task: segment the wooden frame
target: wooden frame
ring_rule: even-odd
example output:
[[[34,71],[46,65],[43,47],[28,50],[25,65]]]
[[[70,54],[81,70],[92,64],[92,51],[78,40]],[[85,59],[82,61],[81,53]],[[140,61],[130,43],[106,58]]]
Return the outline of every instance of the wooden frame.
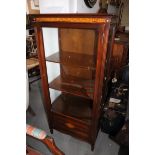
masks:
[[[104,75],[106,60],[109,30],[110,28],[111,16],[100,15],[92,14],[42,14],[38,15],[31,15],[31,20],[35,30],[37,41],[38,50],[40,65],[42,84],[43,93],[44,97],[44,105],[47,115],[49,126],[52,134],[54,128],[55,129],[73,136],[85,141],[91,144],[91,149],[93,150],[98,131],[99,131],[99,121],[101,110],[102,91]],[[96,31],[96,35],[97,43],[95,46],[97,52],[96,63],[95,83],[94,88],[93,100],[92,100],[90,120],[91,121],[87,122],[78,118],[73,117],[70,115],[66,115],[71,112],[61,113],[61,110],[55,112],[54,106],[51,102],[49,91],[49,86],[47,76],[46,61],[44,48],[42,27],[70,28],[85,29],[91,29]],[[55,104],[62,103],[61,98],[58,98]],[[79,102],[85,102],[85,99],[79,98]],[[71,94],[72,99],[72,93],[65,91],[65,93]],[[76,91],[75,96],[80,96]],[[70,102],[74,101],[74,99],[69,101]],[[81,113],[82,115],[82,110]]]

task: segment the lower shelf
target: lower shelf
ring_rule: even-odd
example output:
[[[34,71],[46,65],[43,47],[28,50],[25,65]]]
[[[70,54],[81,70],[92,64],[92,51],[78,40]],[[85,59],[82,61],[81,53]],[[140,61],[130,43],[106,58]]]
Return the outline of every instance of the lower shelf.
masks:
[[[64,115],[69,117],[73,117],[73,119],[77,119],[77,120],[85,122],[89,124],[91,123],[92,115],[92,109],[93,101],[89,99],[87,99],[80,97],[67,94],[61,94],[52,104],[52,111],[61,115]]]

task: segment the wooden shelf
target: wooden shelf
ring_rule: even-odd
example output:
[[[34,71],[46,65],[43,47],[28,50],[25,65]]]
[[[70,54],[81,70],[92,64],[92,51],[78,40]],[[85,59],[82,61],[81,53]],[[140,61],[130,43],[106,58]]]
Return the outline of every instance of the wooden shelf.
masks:
[[[57,78],[52,81],[49,85],[50,88],[61,91],[67,93],[74,95],[75,95],[89,99],[93,99],[94,89],[94,81],[92,80],[85,80],[72,77],[69,78],[64,80],[64,79],[60,77],[62,76],[58,76]]]
[[[94,55],[81,54],[77,53],[67,52],[61,51],[61,55],[60,52],[55,53],[46,58],[46,61],[57,63],[60,63],[64,65],[73,66],[80,67],[82,68],[95,70],[95,60]]]
[[[52,104],[52,111],[61,115],[63,115],[75,118],[82,121],[87,122],[89,125],[90,123],[92,118],[92,114],[91,116],[93,101],[91,100],[80,97],[75,96],[66,94],[61,94],[61,95],[56,98],[56,99]]]

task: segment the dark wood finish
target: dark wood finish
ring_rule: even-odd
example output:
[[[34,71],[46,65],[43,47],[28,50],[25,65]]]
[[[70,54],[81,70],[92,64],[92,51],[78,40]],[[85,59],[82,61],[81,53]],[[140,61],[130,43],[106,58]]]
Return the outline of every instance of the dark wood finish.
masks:
[[[90,124],[91,122],[92,117],[91,114],[93,101],[92,100],[79,97],[71,95],[66,94],[62,94],[64,95],[61,95],[53,102],[52,107],[52,111],[56,113],[59,113],[60,115],[64,115],[72,117],[76,119],[78,119],[82,121],[85,121]]]
[[[92,136],[92,140],[91,142],[92,148],[93,148],[96,138],[98,131],[98,126],[99,120],[101,109],[102,92],[103,82],[104,72],[106,59],[106,55],[107,49],[108,39],[110,24],[105,24],[100,27],[98,39],[98,53],[97,58],[96,75],[95,84],[94,99],[92,115],[92,128],[91,132]]]
[[[64,95],[60,95],[53,103],[52,109],[53,115],[53,120],[54,124],[53,127],[58,130],[60,130],[65,133],[73,136],[88,142],[90,141],[90,131],[92,116],[92,107],[93,101],[91,100],[75,96],[68,95],[66,94],[62,94]]]
[[[89,56],[90,55],[94,55],[95,36],[95,31],[90,29],[66,29],[62,28],[60,29],[61,45],[60,43],[61,48],[64,52],[69,51],[72,53],[79,54],[85,54]]]
[[[118,40],[115,39],[114,41],[113,49],[112,53],[111,64],[111,69],[112,71],[116,71],[120,69],[122,67],[128,64],[129,44],[129,39],[128,34],[124,33],[116,33],[116,34],[115,38],[118,38],[120,39]]]
[[[106,62],[108,39],[110,24],[111,20],[111,16],[92,14],[44,14],[40,15],[31,15],[32,23],[36,29],[37,42],[38,42],[40,65],[41,66],[42,82],[43,89],[45,102],[44,103],[48,118],[50,129],[55,129],[78,138],[90,143],[93,151],[95,142],[99,129],[99,121],[101,109],[102,90],[103,84],[104,86],[103,80],[105,75],[104,71],[106,66]],[[45,59],[42,34],[41,27],[54,27],[58,28],[59,36],[59,54],[55,54]],[[53,62],[60,63],[60,76],[48,84],[47,79],[46,64],[45,60]],[[49,87],[58,90],[62,91],[62,95],[58,96],[51,106],[49,91]],[[61,96],[65,95],[65,99]],[[86,86],[92,86],[90,88]]]
[[[63,28],[59,29],[59,37],[60,53],[60,57],[61,61],[67,61],[73,66],[64,65],[61,65],[61,69],[60,67],[61,73],[61,78],[66,79],[67,77],[67,79],[71,76],[73,76],[77,78],[91,80],[93,79],[94,81],[94,72],[90,68],[94,69],[96,66],[96,48],[95,48],[97,40],[95,36],[96,36],[96,32],[94,29],[90,29],[72,28],[70,29],[66,28]],[[65,60],[63,56],[68,56],[68,58],[69,59]],[[83,69],[81,67],[82,65],[85,66]],[[72,67],[75,66],[76,65],[79,67]],[[66,54],[69,52],[70,55]],[[88,83],[87,81],[86,85]],[[76,57],[77,55],[77,59]]]
[[[53,123],[53,128],[57,130],[72,136],[85,141],[90,143],[91,139],[91,135],[90,137],[91,132],[89,131],[91,131],[91,127],[90,125],[85,123],[84,121],[80,121],[79,119],[75,119],[75,118],[64,115],[60,115],[56,113],[53,113],[53,119],[54,125]]]
[[[87,80],[91,81],[89,80],[94,80],[95,76],[94,73],[95,75],[95,70],[87,69],[78,67],[63,65],[61,65],[61,76],[63,79],[67,79],[69,78],[70,80],[70,77],[77,77],[75,78],[83,80]],[[72,81],[72,78],[71,79]]]
[[[44,107],[47,115],[47,119],[50,127],[51,132],[53,130],[51,118],[52,118],[51,113],[50,111],[52,106],[51,103],[49,91],[48,85],[47,72],[45,58],[44,48],[43,39],[42,29],[39,25],[35,27],[35,31],[37,43],[38,51],[39,63],[41,75],[41,79],[43,92],[44,102]]]
[[[62,76],[58,76],[57,78],[52,81],[49,85],[50,88],[62,91],[63,92],[79,96],[84,97],[89,99],[93,99],[94,87],[94,81],[90,80],[76,79],[78,78],[73,77],[69,76],[71,77],[64,79],[60,77]]]
[[[110,66],[111,64],[110,63],[112,55],[113,48],[115,35],[116,31],[116,24],[112,24],[111,23],[109,32],[108,45],[107,49],[106,62],[105,73],[106,77],[106,81],[108,81],[109,80],[111,76],[111,71],[112,73]]]
[[[94,59],[93,55],[81,54],[70,52],[64,51],[66,52],[61,51],[63,52],[58,52],[53,54],[46,58],[46,60],[51,62],[60,63],[64,65],[79,67],[87,69],[94,69],[94,70],[96,69],[94,61]]]

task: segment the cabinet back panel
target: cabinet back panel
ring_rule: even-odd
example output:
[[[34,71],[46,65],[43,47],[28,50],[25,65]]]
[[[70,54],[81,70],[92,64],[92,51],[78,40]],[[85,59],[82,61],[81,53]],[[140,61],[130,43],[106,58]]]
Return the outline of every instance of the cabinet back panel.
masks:
[[[94,30],[80,29],[68,29],[62,28],[59,30],[61,42],[61,49],[64,53],[66,51],[75,53],[79,53],[91,55],[94,55],[95,38],[95,32]]]
[[[62,74],[61,74],[63,78],[67,79],[71,76],[83,79],[92,80],[94,80],[95,73],[96,72],[91,70],[79,68],[76,67],[66,66],[63,65],[61,68]]]

